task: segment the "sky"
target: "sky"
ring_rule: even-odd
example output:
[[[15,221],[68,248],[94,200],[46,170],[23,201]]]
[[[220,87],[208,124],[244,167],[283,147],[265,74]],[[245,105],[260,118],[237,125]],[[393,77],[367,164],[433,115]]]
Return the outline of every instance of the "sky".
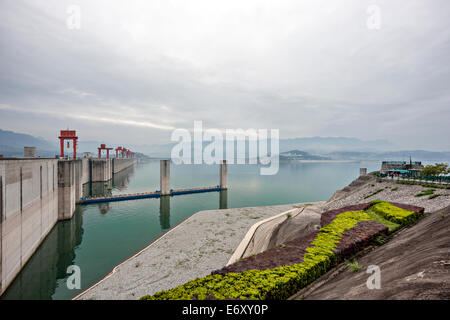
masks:
[[[357,0],[328,1],[316,0],[245,0],[160,0],[132,1],[0,0],[0,128],[56,140],[60,129],[76,129],[81,140],[109,141],[119,144],[162,144],[170,142],[171,133],[178,128],[193,129],[194,121],[203,121],[203,128],[232,129],[280,129],[280,138],[320,136],[356,137],[364,140],[386,139],[406,149],[450,150],[450,2],[446,0],[371,1]]]

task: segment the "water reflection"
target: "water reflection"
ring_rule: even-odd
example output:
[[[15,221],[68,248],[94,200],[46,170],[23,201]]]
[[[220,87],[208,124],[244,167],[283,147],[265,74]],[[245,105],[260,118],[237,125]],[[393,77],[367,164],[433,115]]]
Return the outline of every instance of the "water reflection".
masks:
[[[112,195],[113,190],[125,190],[130,182],[134,174],[134,165],[121,171],[113,175],[113,177],[111,180],[104,182],[93,182],[87,183],[83,185],[83,196],[95,197]],[[104,215],[108,213],[110,209],[109,203],[99,203],[98,206],[100,213]]]
[[[113,188],[118,190],[121,191],[126,189],[135,173],[135,166],[131,166],[113,175],[112,184],[113,184]]]
[[[228,207],[228,190],[222,190],[220,191],[219,200],[219,208],[222,209],[227,209]]]
[[[160,198],[160,221],[161,229],[166,230],[170,228],[170,201],[171,197],[169,196],[163,196],[161,197]]]
[[[58,222],[38,249],[33,255],[13,282],[2,296],[1,299],[18,299],[22,300],[51,299],[57,286],[57,280],[67,278],[66,270],[68,266],[74,264],[75,256],[75,248],[81,243],[83,234],[83,206],[78,206],[72,219]]]
[[[104,182],[90,182],[83,185],[83,196],[95,197],[112,195],[113,190],[121,191],[126,189],[130,182],[132,177],[134,176],[134,166],[125,169],[113,175],[113,178],[108,181]]]
[[[104,215],[110,210],[110,203],[108,202],[103,202],[105,203],[100,203],[98,204],[99,212]]]

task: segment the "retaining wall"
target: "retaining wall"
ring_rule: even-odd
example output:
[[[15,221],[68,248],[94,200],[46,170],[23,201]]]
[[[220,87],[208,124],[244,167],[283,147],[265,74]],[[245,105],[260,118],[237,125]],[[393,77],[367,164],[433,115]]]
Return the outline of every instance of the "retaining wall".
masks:
[[[58,159],[11,159],[0,161],[0,283],[0,295],[5,290],[22,268],[58,220]]]
[[[112,173],[115,174],[135,164],[136,163],[136,159],[128,158],[123,159],[119,158],[116,158],[112,159]]]
[[[90,174],[91,178],[91,182],[97,182],[108,181],[113,178],[112,177],[112,159],[90,159],[90,168],[91,172]]]

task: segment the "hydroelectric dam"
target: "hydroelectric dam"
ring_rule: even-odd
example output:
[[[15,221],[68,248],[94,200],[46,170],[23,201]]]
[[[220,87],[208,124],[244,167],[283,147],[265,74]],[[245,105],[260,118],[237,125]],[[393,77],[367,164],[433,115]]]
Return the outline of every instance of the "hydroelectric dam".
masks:
[[[96,182],[106,182],[111,180],[115,174],[132,166],[138,161],[134,158],[84,158],[74,159],[40,158],[0,158],[0,296],[6,290],[58,221],[72,218],[77,204],[82,197],[84,184]]]

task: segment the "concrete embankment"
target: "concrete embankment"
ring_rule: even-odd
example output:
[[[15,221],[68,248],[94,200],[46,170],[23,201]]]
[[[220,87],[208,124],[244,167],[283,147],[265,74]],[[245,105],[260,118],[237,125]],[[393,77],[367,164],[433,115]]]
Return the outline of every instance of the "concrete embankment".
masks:
[[[436,185],[432,194],[419,196],[423,190],[429,190],[433,188],[416,185],[399,184],[395,181],[381,180],[371,175],[366,175],[360,177],[344,188],[336,192],[328,202],[324,205],[323,210],[331,210],[350,205],[367,202],[378,199],[388,201],[395,202],[424,207],[426,212],[433,212],[444,208],[450,205],[450,189],[441,189]]]
[[[58,220],[71,219],[75,211],[76,203],[83,193],[83,184],[92,182],[92,176],[99,181],[109,181],[113,176],[112,159],[74,159],[70,160],[37,158],[27,159],[13,159],[1,158],[0,163],[0,295],[4,292],[45,238]],[[131,166],[135,163],[136,159],[118,159],[117,172]]]
[[[136,299],[144,295],[177,286],[195,278],[204,276],[225,265],[251,226],[258,222],[286,211],[303,207],[302,204],[285,205],[201,211],[193,215],[170,230],[141,251],[113,269],[110,274],[74,299]]]
[[[0,161],[0,277],[0,293],[2,293],[14,278],[58,220],[58,190],[59,186],[58,175],[58,159],[44,159],[42,160],[18,160]]]

